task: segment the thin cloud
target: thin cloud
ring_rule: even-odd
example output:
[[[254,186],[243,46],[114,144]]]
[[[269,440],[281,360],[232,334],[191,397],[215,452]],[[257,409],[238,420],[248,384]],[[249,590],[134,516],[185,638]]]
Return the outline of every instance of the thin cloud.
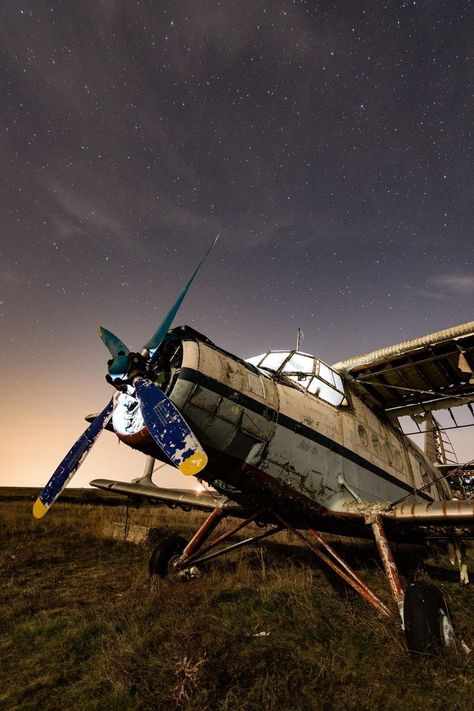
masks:
[[[453,295],[458,295],[474,293],[474,274],[443,274],[432,278],[428,282],[430,286]]]
[[[125,215],[121,216],[111,205],[107,205],[98,195],[103,195],[105,191],[98,189],[96,196],[92,192],[92,188],[64,186],[50,179],[46,179],[41,182],[52,201],[50,213],[50,222],[56,229],[55,238],[60,240],[69,238],[79,235],[94,239],[99,236],[143,256],[145,251],[139,240],[129,234],[130,225]]]

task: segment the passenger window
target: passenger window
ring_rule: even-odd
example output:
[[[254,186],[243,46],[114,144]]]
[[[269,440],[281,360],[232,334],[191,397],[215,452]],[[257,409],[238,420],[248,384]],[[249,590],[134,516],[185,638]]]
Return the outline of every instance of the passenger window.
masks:
[[[422,480],[424,485],[428,485],[433,483],[427,469],[424,463],[423,462],[419,462],[419,469]],[[427,491],[431,492],[431,486],[429,486]]]
[[[384,451],[387,461],[391,466],[393,462],[393,451],[389,443],[385,441],[384,447]]]
[[[359,425],[358,428],[358,436],[360,441],[364,447],[368,447],[368,437],[366,429],[361,425]]]
[[[371,440],[372,442],[372,446],[373,450],[377,456],[380,456],[381,452],[381,448],[380,441],[377,435],[376,434],[372,434]]]
[[[394,466],[397,470],[402,471],[403,471],[403,461],[400,452],[397,450],[395,450],[394,455]]]

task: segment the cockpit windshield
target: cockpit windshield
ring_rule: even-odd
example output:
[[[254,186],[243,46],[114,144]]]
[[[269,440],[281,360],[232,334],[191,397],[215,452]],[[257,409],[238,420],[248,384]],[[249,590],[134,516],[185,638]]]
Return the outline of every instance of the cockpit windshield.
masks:
[[[296,351],[272,351],[246,359],[247,362],[263,370],[281,374],[296,382],[310,393],[335,406],[347,405],[342,378],[338,373],[320,360],[309,354]]]

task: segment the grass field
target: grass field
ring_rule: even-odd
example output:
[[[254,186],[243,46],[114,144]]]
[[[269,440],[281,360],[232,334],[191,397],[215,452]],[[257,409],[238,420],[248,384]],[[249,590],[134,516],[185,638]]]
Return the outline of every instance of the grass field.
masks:
[[[152,585],[146,573],[150,547],[106,538],[104,533],[111,521],[124,521],[124,506],[60,503],[40,522],[31,517],[31,500],[0,494],[1,586],[0,627],[0,709],[34,709],[193,709],[279,709],[472,709],[474,694],[473,653],[466,655],[460,644],[433,657],[410,657],[406,652],[400,627],[377,616],[375,612],[284,533],[267,542],[260,548],[245,548],[231,556],[215,561],[201,577],[188,583],[169,579]],[[459,636],[474,649],[474,599],[472,586],[459,586],[446,558],[426,557],[429,572],[448,600]],[[145,507],[132,511],[135,521],[158,527],[162,536],[174,531],[188,538],[203,519],[202,515]],[[390,606],[390,596],[374,550],[370,543],[345,547],[347,559]],[[395,553],[403,575],[409,575],[416,563],[413,551]]]

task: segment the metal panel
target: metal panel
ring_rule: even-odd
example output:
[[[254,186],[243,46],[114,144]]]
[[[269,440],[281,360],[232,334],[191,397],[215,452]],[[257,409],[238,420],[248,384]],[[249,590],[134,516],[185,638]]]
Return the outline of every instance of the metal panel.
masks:
[[[222,399],[220,395],[198,385],[197,385],[189,401],[195,406],[209,413],[216,413],[220,402]]]
[[[236,403],[225,398],[221,398],[216,412],[216,415],[221,418],[236,425],[239,424],[242,417],[242,408]]]
[[[187,404],[183,410],[183,415],[204,446],[208,445],[218,450],[223,451],[228,447],[235,437],[238,431],[236,426],[206,411],[191,404]]]

